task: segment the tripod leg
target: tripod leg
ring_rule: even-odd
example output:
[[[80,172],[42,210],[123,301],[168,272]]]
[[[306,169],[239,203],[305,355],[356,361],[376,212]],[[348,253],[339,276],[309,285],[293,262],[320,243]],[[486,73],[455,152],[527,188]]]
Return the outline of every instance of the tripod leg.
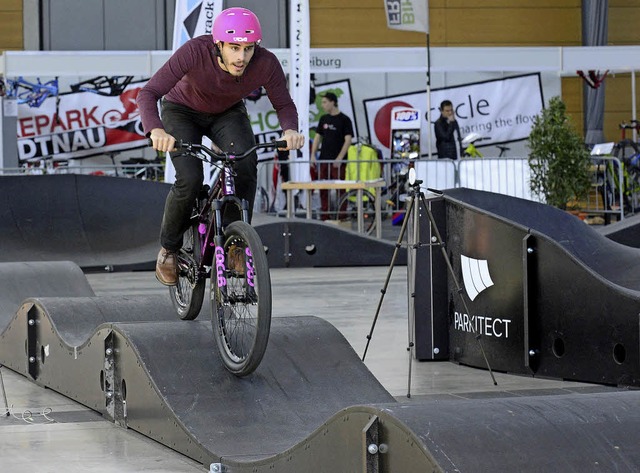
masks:
[[[412,189],[411,194],[411,201],[417,203],[412,206],[412,229],[410,241],[408,243],[408,267],[409,298],[408,317],[407,321],[408,325],[408,345],[407,349],[409,357],[408,362],[408,375],[407,398],[411,397],[412,362],[415,351],[415,317],[416,309],[415,305],[416,287],[417,248],[420,246],[420,230],[419,226],[420,220],[420,215],[417,189]]]
[[[413,352],[412,345],[411,343],[408,349],[409,353],[409,359],[408,364],[409,362],[408,371],[408,378],[407,393],[406,397],[411,399],[411,390],[412,368],[412,364]]]
[[[2,395],[5,407],[5,415],[9,417],[10,413],[8,403],[6,395],[2,373],[2,365],[0,365],[0,390],[2,391]]]
[[[470,315],[470,312],[461,287],[446,251],[445,245],[436,224],[435,219],[430,209],[427,204],[424,194],[420,191],[420,197],[429,219],[431,227],[435,235],[443,256],[456,288],[456,291],[459,295],[466,313]],[[472,325],[471,328],[479,345],[481,352],[486,364],[494,385],[498,385],[489,363],[479,333],[478,335]]]
[[[410,202],[403,221],[399,236],[397,240],[390,264],[388,270],[386,278],[381,294],[369,334],[367,336],[367,343],[362,358],[364,362],[372,336],[386,292],[399,250],[402,245],[402,243],[406,229],[408,220],[414,205],[414,198]]]

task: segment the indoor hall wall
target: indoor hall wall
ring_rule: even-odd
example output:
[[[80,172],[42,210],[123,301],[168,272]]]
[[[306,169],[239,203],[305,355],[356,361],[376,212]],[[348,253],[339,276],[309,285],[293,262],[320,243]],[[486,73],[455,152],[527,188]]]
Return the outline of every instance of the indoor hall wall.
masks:
[[[581,0],[455,0],[429,0],[430,30],[430,45],[435,47],[490,46],[500,47],[511,46],[577,46],[581,44]],[[425,46],[427,37],[423,33],[392,30],[387,27],[383,0],[310,0],[311,46],[316,48],[345,47],[384,47]],[[391,72],[372,84],[370,77],[350,77],[355,98],[362,94],[361,86],[368,91],[384,89],[388,95],[424,89],[426,83],[424,75],[409,74],[399,77]],[[432,88],[436,88],[502,77],[510,74],[492,73],[445,73],[432,73]],[[542,81],[546,101],[554,95],[561,95],[566,80],[554,74],[543,74]],[[577,94],[578,101],[571,101],[570,112],[578,129],[582,129],[582,98]],[[521,146],[515,145],[512,155],[521,155],[526,152],[522,142]],[[389,63],[392,71],[393,57],[380,59]],[[360,112],[361,104],[355,103],[356,108]],[[572,80],[568,79],[568,85],[571,90]]]
[[[572,46],[581,44],[581,0],[429,0],[431,33],[430,38],[432,46]],[[425,46],[425,34],[387,29],[383,0],[309,0],[311,13],[311,47],[354,47]],[[640,45],[640,0],[609,0],[609,45]],[[607,139],[614,140],[619,136],[618,123],[631,118],[631,90],[629,74],[615,74],[606,79],[605,132]],[[23,12],[25,0],[0,0],[0,50],[22,50],[25,45]],[[578,128],[582,129],[582,81],[577,78],[562,78],[562,95]],[[433,79],[441,85],[452,82],[445,76]],[[171,7],[172,12],[173,0],[166,0]]]
[[[23,50],[23,0],[2,0],[0,3],[0,51],[9,50]]]
[[[619,126],[623,122],[629,122],[632,118],[632,96],[631,73],[624,73],[612,74],[610,73],[605,80],[604,84],[605,90],[605,102],[604,133],[607,141],[619,141],[621,136]],[[638,96],[640,93],[640,73],[636,71],[636,101],[637,119],[640,119],[640,99]],[[631,130],[627,130],[627,138],[632,138]],[[638,67],[640,70],[640,63]]]
[[[581,45],[581,0],[429,0],[430,30],[430,39],[432,46],[575,46]],[[374,47],[397,46],[425,46],[425,34],[387,29],[383,0],[310,0],[311,22],[311,47]]]
[[[605,121],[604,128],[605,138],[610,141],[619,141],[620,135],[619,124],[624,121],[628,122],[632,117],[631,73],[618,73],[609,75],[605,81]],[[613,46],[632,45],[640,45],[640,0],[609,0],[608,44]],[[636,110],[640,111],[640,74],[636,71],[636,85],[637,89],[636,104]],[[640,70],[640,58],[636,58],[638,62],[638,70]],[[626,137],[632,137],[629,130]]]
[[[430,30],[430,44],[435,47],[483,46],[578,46],[582,45],[581,22],[581,0],[429,0]],[[383,0],[310,0],[311,20],[311,47],[346,47],[425,46],[425,34],[387,29]],[[605,122],[604,130],[606,138],[613,141],[619,138],[618,123],[631,118],[632,108],[630,74],[614,74],[606,79]],[[640,45],[640,0],[609,0],[609,45]],[[576,77],[562,77],[561,82],[562,97],[574,124],[579,131],[583,133],[583,81]],[[454,85],[453,74],[440,79],[442,83]]]

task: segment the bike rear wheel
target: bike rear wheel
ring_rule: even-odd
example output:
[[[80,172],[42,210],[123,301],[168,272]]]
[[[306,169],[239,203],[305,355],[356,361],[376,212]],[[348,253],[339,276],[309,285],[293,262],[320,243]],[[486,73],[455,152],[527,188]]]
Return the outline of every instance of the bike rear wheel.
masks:
[[[213,264],[211,282],[211,307],[213,331],[222,361],[230,372],[238,376],[245,376],[251,373],[258,367],[265,353],[270,331],[272,303],[271,283],[267,258],[263,245],[255,229],[245,222],[238,221],[230,224],[225,230],[224,243],[224,265]],[[234,259],[228,255],[238,248],[242,251],[241,256]]]
[[[173,306],[181,320],[194,320],[199,314],[203,304],[205,288],[205,278],[198,275],[198,264],[201,258],[201,239],[202,237],[198,231],[198,224],[195,223],[186,230],[183,237],[183,246],[177,255],[178,263],[178,285],[170,287],[170,294]]]
[[[336,219],[342,222],[350,223],[351,230],[357,231],[358,216],[357,213],[357,190],[350,190],[341,197],[338,203],[336,214]],[[371,234],[375,228],[375,198],[373,194],[367,190],[363,190],[363,229],[366,234]]]

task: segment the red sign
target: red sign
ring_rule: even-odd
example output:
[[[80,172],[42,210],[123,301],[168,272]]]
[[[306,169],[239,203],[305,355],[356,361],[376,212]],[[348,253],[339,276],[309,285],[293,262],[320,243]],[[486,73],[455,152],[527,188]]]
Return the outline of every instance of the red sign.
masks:
[[[48,158],[56,160],[85,157],[146,146],[147,140],[144,136],[136,103],[136,96],[145,83],[137,83],[129,85],[121,95],[111,97],[88,92],[70,93],[46,99],[40,107],[30,107],[26,104],[19,104],[17,126],[19,160],[24,161]]]

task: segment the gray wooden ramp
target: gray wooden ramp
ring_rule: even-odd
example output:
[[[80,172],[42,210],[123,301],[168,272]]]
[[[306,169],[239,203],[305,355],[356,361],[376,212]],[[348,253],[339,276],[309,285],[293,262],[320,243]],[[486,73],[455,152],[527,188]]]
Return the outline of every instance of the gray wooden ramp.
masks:
[[[109,421],[134,430],[196,460],[206,467],[216,463],[220,471],[239,473],[284,472],[481,472],[574,472],[595,471],[640,472],[640,391],[521,397],[502,392],[492,399],[396,402],[360,360],[343,336],[329,323],[316,317],[274,317],[269,347],[263,362],[254,374],[242,380],[226,372],[216,353],[210,321],[203,317],[195,321],[176,321],[166,297],[106,298],[84,295],[72,297],[35,297],[24,300],[0,334],[0,363],[45,387],[53,389],[103,414]],[[62,264],[60,278],[76,269]],[[47,281],[56,274],[44,272]]]
[[[295,267],[332,267],[355,266],[388,266],[396,249],[396,243],[364,235],[328,223],[315,220],[271,218],[256,218],[253,224],[267,250],[268,261],[271,268]],[[407,255],[406,248],[400,246],[396,258],[396,265],[407,265]]]
[[[47,261],[72,260],[83,268],[138,269],[153,269],[159,245],[159,225],[162,217],[166,196],[170,188],[169,184],[135,179],[103,176],[60,174],[35,176],[0,176],[0,237],[4,251],[0,255],[0,261],[7,262],[36,260]]]
[[[86,270],[153,270],[160,245],[159,233],[166,197],[171,186],[165,183],[118,177],[67,174],[63,175],[19,176],[0,176],[0,239],[4,251],[0,253],[0,262],[71,260]],[[269,250],[268,256],[271,267],[288,267],[388,265],[395,247],[391,242],[365,236],[312,220],[275,218],[256,213],[253,224]],[[403,247],[398,254],[398,264],[406,264],[406,252]]]
[[[353,405],[393,403],[394,399],[372,375],[342,335],[329,323],[315,317],[274,318],[269,346],[263,363],[253,375],[241,379],[227,373],[217,356],[209,320],[183,321],[151,320],[158,306],[148,300],[140,301],[142,321],[131,321],[135,311],[130,300],[100,302],[100,298],[41,298],[26,300],[0,338],[0,362],[46,387],[56,390],[101,413],[114,422],[135,430],[203,463],[222,462],[235,465],[235,471],[253,471],[259,465],[283,464],[280,471],[300,471],[300,465],[318,462],[331,465],[332,471],[356,471],[361,466],[366,450],[362,432],[373,418],[369,412],[339,414]],[[423,463],[426,457],[419,442],[413,442],[414,455],[401,461]],[[86,328],[98,324],[90,334]]]
[[[433,471],[462,472],[634,472],[640,471],[640,391],[621,391],[615,392],[447,401],[435,401],[410,405],[394,405],[386,407],[385,412],[422,440],[440,469]]]
[[[77,297],[82,296],[94,296],[93,291],[81,269],[75,263],[68,261],[34,261],[30,262],[18,262],[0,263],[0,334],[13,317],[23,301],[28,297],[57,296]]]

